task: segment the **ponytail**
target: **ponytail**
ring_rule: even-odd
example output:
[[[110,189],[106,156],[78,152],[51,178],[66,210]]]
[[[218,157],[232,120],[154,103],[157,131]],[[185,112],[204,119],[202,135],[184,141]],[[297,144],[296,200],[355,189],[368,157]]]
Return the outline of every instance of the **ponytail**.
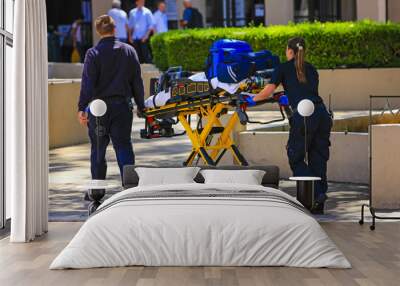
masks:
[[[300,46],[299,48],[298,46],[298,51],[295,55],[295,64],[297,77],[300,83],[306,83],[307,80],[306,79],[304,63],[304,57],[305,55],[304,48]]]
[[[294,58],[295,62],[296,73],[298,81],[302,83],[306,83],[307,81],[305,71],[305,43],[304,39],[300,38],[293,38],[288,41],[288,48],[293,50],[294,51],[295,59]]]

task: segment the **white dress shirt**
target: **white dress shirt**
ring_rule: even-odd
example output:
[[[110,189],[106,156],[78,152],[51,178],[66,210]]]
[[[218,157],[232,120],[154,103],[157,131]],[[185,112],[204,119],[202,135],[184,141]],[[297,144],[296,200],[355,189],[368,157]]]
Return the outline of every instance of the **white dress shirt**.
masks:
[[[167,32],[168,30],[168,19],[166,13],[164,13],[159,10],[157,10],[153,15],[153,17],[155,33],[160,33]]]
[[[128,35],[127,34],[126,25],[128,25],[128,17],[126,12],[121,9],[115,8],[108,10],[108,15],[113,18],[114,21],[116,26],[116,38],[121,39],[127,39]]]

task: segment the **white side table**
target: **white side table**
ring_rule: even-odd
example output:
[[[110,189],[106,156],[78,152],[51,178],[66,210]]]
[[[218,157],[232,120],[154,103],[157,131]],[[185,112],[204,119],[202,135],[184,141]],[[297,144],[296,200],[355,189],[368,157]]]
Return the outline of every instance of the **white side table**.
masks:
[[[314,204],[314,189],[315,181],[319,181],[322,179],[319,177],[304,176],[300,176],[298,177],[290,177],[289,180],[296,181],[296,185],[297,191],[296,196],[298,201],[301,203],[310,211]]]
[[[89,215],[90,215],[97,210],[96,209],[100,206],[102,198],[105,196],[107,188],[108,189],[112,189],[117,188],[120,186],[116,184],[105,180],[92,180],[81,186],[80,185],[80,189],[86,190],[88,191],[88,195],[91,202],[88,208]]]

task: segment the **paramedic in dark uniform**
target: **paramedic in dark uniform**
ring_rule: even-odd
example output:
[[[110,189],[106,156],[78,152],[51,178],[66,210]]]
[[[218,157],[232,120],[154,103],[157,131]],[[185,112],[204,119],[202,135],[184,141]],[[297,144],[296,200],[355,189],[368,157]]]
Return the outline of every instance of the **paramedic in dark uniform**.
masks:
[[[92,179],[105,179],[107,168],[105,157],[107,147],[111,139],[116,154],[121,176],[123,171],[123,166],[127,164],[134,164],[135,159],[132,146],[131,135],[133,112],[131,97],[135,100],[139,115],[144,107],[144,90],[139,61],[134,48],[127,44],[118,41],[115,37],[115,24],[112,18],[106,14],[96,19],[95,26],[101,39],[97,45],[87,51],[84,64],[79,102],[79,110],[78,117],[81,124],[88,126],[91,148],[91,171]],[[97,143],[96,119],[88,110],[89,103],[95,99],[102,99],[107,104],[107,113],[100,118],[99,137],[99,147]]]
[[[330,134],[332,123],[331,116],[318,93],[319,77],[317,70],[314,66],[304,61],[306,47],[304,39],[300,38],[293,38],[288,41],[286,52],[286,56],[288,61],[277,67],[272,76],[270,83],[257,95],[252,98],[248,98],[249,105],[255,105],[256,101],[263,100],[270,96],[281,83],[289,100],[289,103],[294,112],[289,121],[290,127],[289,138],[287,146],[287,153],[290,166],[293,172],[294,176],[318,176],[323,180],[315,182],[315,203],[311,210],[314,214],[322,214],[324,210],[324,203],[327,198],[326,193],[328,188],[327,181],[327,162],[329,158]],[[304,99],[309,99],[315,104],[315,111],[307,120],[307,135],[308,165],[305,161],[305,134],[304,119],[296,110],[298,103]]]

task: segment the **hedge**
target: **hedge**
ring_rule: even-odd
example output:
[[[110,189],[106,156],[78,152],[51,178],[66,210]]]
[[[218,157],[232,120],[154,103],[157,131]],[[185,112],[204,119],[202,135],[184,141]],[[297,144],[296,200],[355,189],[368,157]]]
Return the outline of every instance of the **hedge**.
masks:
[[[203,70],[210,45],[217,39],[228,38],[248,41],[255,50],[267,49],[280,56],[281,60],[285,60],[285,48],[288,39],[295,36],[300,36],[305,38],[307,46],[307,60],[312,63],[318,68],[322,69],[344,67],[400,67],[400,24],[392,23],[382,23],[366,20],[358,22],[314,23],[292,24],[281,26],[234,28],[217,28],[182,30],[177,30],[164,33],[152,37],[151,42],[155,65],[162,70],[172,66],[182,66],[187,70]]]

